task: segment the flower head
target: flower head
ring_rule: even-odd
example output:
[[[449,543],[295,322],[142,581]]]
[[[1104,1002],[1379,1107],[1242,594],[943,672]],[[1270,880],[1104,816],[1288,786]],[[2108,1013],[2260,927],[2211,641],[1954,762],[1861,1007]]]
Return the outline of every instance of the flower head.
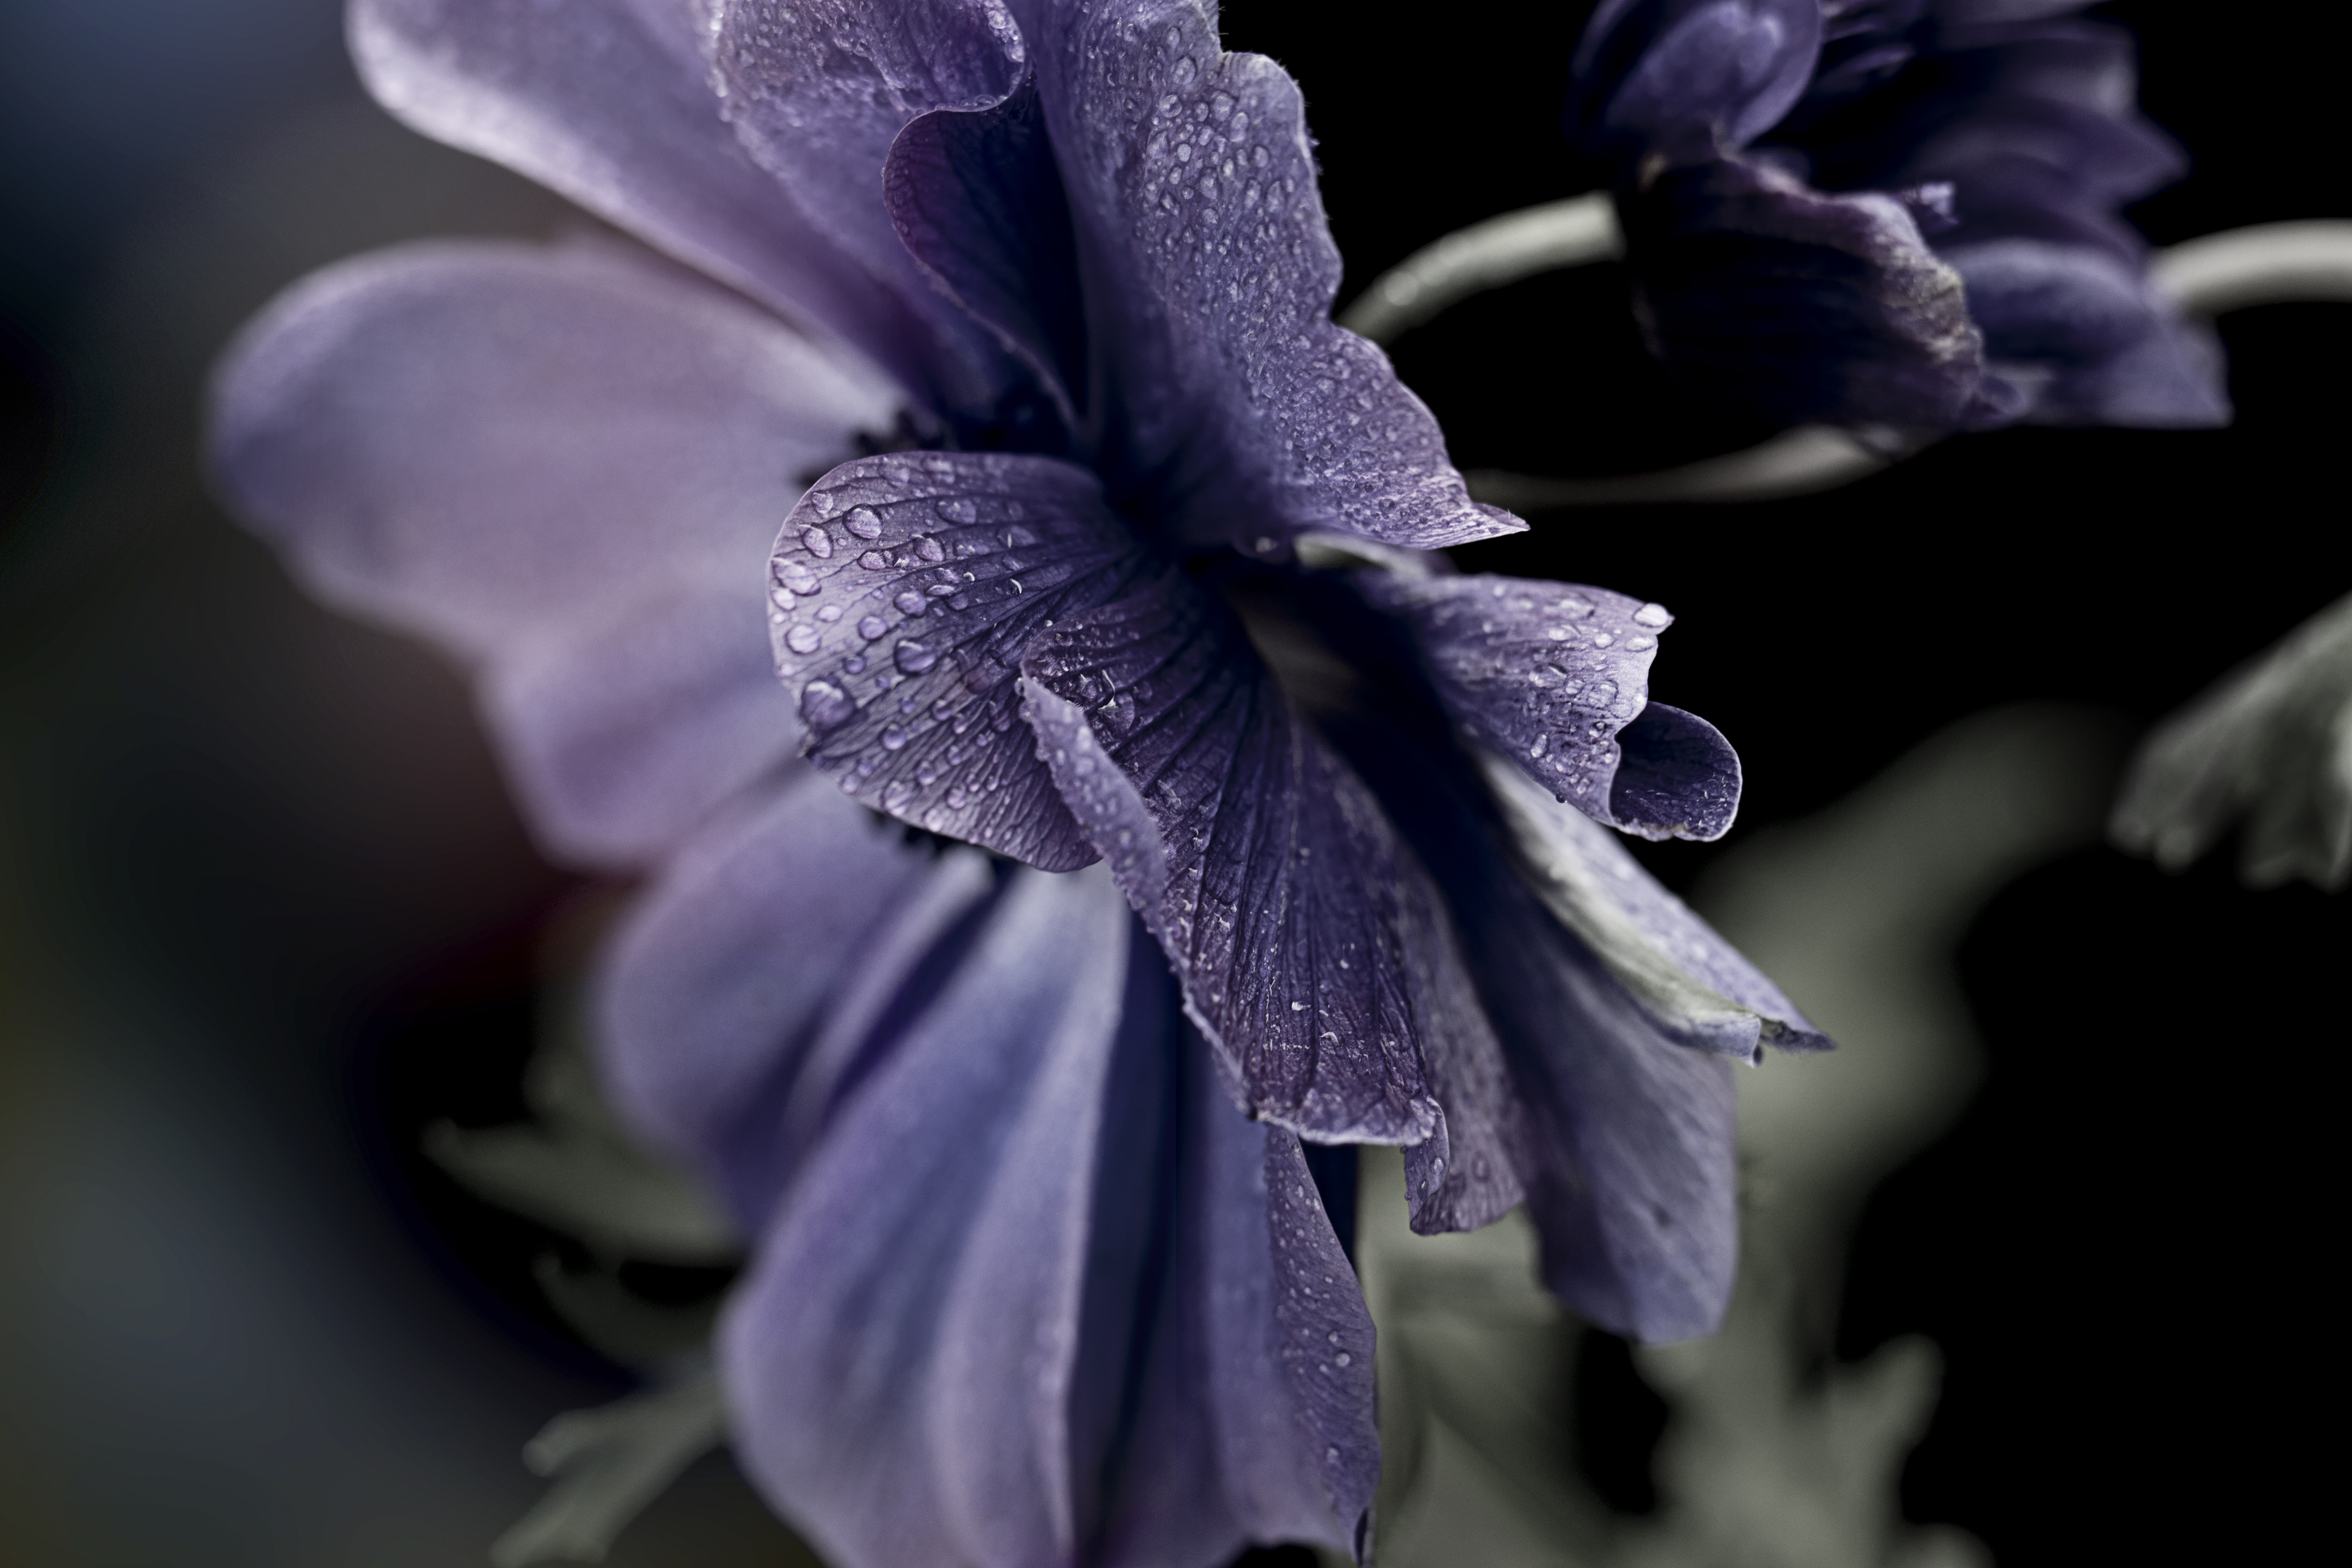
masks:
[[[1467,499],[1432,421],[1374,347],[1328,321],[1337,278],[1295,86],[1268,60],[1224,52],[1195,0],[595,1],[554,18],[529,0],[360,0],[352,37],[371,87],[415,125],[534,174],[646,242],[419,247],[344,265],[298,286],[250,330],[222,374],[215,449],[227,488],[324,593],[441,639],[472,661],[521,794],[557,851],[652,877],[602,976],[606,1076],[640,1127],[700,1168],[757,1242],[721,1346],[737,1441],[768,1495],[842,1563],[1217,1562],[1250,1540],[1359,1545],[1375,1471],[1370,1324],[1325,1198],[1329,1145],[1403,1144],[1417,1228],[1466,1228],[1529,1203],[1554,1289],[1599,1321],[1654,1338],[1705,1332],[1721,1312],[1732,1255],[1729,1059],[1821,1040],[1773,987],[1642,873],[1602,824],[1654,837],[1720,835],[1738,804],[1738,759],[1711,726],[1646,698],[1664,610],[1602,590],[1455,574],[1431,551],[1522,526]]]
[[[2120,30],[2075,19],[2076,0],[1603,0],[1579,45],[1569,116],[1571,136],[1613,172],[1645,323],[1656,353],[1692,386],[1786,424],[1812,421],[1931,431],[2014,423],[2203,426],[2227,419],[2213,345],[2148,284],[2144,242],[2116,216],[2121,206],[2178,176],[2183,164],[2173,144],[2134,111],[2131,44]]]

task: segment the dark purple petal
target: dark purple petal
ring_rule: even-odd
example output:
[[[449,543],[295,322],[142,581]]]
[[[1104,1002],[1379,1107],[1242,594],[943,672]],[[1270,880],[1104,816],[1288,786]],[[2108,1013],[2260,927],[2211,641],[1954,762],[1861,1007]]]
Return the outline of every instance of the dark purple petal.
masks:
[[[2141,269],[2123,264],[2102,249],[2015,238],[1985,241],[1948,251],[1947,258],[1967,280],[1971,312],[1984,330],[1990,372],[2016,380],[2029,402],[2025,417],[2036,423],[2190,427],[2221,425],[2229,420],[2219,350],[2208,331],[2187,322],[2149,286]]]
[[[721,1334],[740,1451],[761,1489],[843,1568],[1071,1563],[1215,1568],[1253,1540],[1350,1544],[1377,1460],[1369,1377],[1372,1329],[1344,1258],[1303,1175],[1295,1141],[1243,1120],[1217,1092],[1198,1042],[1175,1014],[1160,959],[1098,873],[1055,878],[1018,872],[956,973],[843,1110],[781,1206]]]
[[[1250,1433],[1255,1447],[1272,1448],[1287,1441],[1293,1452],[1304,1435],[1336,1519],[1347,1529],[1345,1543],[1362,1557],[1368,1549],[1369,1510],[1379,1475],[1379,1450],[1374,1420],[1374,1330],[1355,1274],[1331,1226],[1295,1133],[1278,1127],[1265,1131],[1264,1180],[1273,1257],[1271,1282],[1278,1361],[1296,1408],[1294,1431]]]
[[[1049,388],[1067,430],[1078,427],[1077,405],[1088,388],[1082,285],[1069,216],[1034,82],[1026,82],[1001,105],[981,111],[936,110],[909,122],[891,148],[884,182],[889,211],[903,244],[942,289],[982,323]]]
[[[990,417],[1013,387],[1003,351],[992,335],[936,290],[901,242],[883,197],[885,166],[895,139],[917,118],[940,109],[979,110],[1003,102],[1023,78],[1022,43],[1009,16],[992,0],[722,0],[712,7],[713,69],[726,94],[726,112],[743,145],[839,247],[928,321],[936,338],[930,394],[946,409],[967,416]]]
[[[780,310],[808,329],[846,339],[917,390],[926,387],[930,334],[905,300],[880,288],[751,161],[723,120],[698,37],[694,0],[586,0],[555,8],[535,0],[353,0],[348,23],[352,53],[371,93],[394,114],[425,134],[509,166],[684,261]]]
[[[1730,159],[1667,173],[1622,205],[1645,330],[1667,368],[1696,391],[1786,425],[1814,421],[1942,431],[1975,416],[1982,370],[1982,340],[1969,318],[1960,276],[1932,254],[1903,204],[1878,193],[1825,195],[1763,163]]]
[[[888,396],[764,312],[617,240],[555,249],[484,243],[419,246],[345,263],[299,284],[247,329],[218,373],[211,449],[221,485],[249,522],[281,546],[314,592],[345,607],[434,637],[484,671],[499,738],[541,833],[560,854],[604,865],[642,864],[691,829],[718,804],[790,758],[798,726],[766,668],[754,573],[809,471],[836,461],[859,424],[889,416]]]
[[[1221,50],[1211,8],[1190,0],[1107,0],[1090,6],[1023,0],[1014,6],[1029,45],[1077,237],[1092,333],[1108,378],[1096,415],[1105,445],[1098,460],[1114,494],[1155,494],[1153,525],[1181,540],[1274,553],[1300,531],[1330,529],[1420,547],[1456,543],[1520,529],[1517,520],[1469,500],[1429,411],[1397,380],[1381,351],[1328,321],[1341,267],[1323,216],[1297,86],[1271,60]]]
[[[1434,886],[1417,869],[1401,884],[1404,951],[1421,1028],[1422,1054],[1432,1093],[1442,1113],[1433,1135],[1403,1151],[1410,1224],[1421,1235],[1473,1230],[1496,1220],[1526,1198],[1520,1173],[1536,1168],[1528,1116],[1512,1082],[1505,1053],[1478,996],[1454,927]]]
[[[1612,824],[1645,837],[1711,841],[1727,834],[1736,816],[1741,795],[1742,770],[1736,750],[1711,723],[1686,711],[1653,700],[1617,737],[1622,752],[1620,765],[1610,793]]]
[[[612,943],[601,970],[595,1012],[605,1080],[633,1126],[711,1178],[748,1229],[757,1230],[783,1183],[812,1146],[874,1032],[949,933],[988,898],[992,885],[982,857],[964,850],[936,858],[903,844],[900,831],[843,798],[828,781],[804,773],[740,818],[712,827],[675,857],[637,902]]]
[[[1045,628],[1129,591],[1148,565],[1126,526],[1107,509],[1092,475],[1054,458],[962,453],[904,453],[861,459],[835,469],[808,492],[783,528],[768,574],[775,666],[808,728],[808,758],[866,804],[924,828],[975,843],[1046,869],[1072,869],[1097,858],[1068,814],[1018,718],[1018,673],[1025,648]]]
[[[1404,621],[1420,650],[1423,667],[1450,715],[1478,741],[1517,762],[1533,779],[1596,819],[1651,837],[1716,838],[1727,829],[1738,803],[1738,760],[1710,726],[1668,708],[1644,724],[1648,671],[1671,616],[1662,607],[1602,589],[1487,575],[1414,578],[1369,571],[1353,579],[1368,602]]]
[[[1400,887],[1410,865],[1363,784],[1293,712],[1229,611],[1171,573],[1134,596],[1062,622],[1035,640],[1025,661],[1026,712],[1064,798],[1174,964],[1192,1015],[1217,1050],[1233,1091],[1251,1112],[1325,1142],[1418,1142],[1433,1131],[1438,1113],[1423,1078],[1413,998],[1400,932]]]
[[[1495,816],[1496,795],[1473,772],[1443,765],[1376,719],[1335,731],[1442,891],[1480,1001],[1506,1059],[1527,1131],[1511,1150],[1544,1246],[1545,1282],[1576,1311],[1613,1331],[1656,1342],[1710,1332],[1722,1315],[1735,1270],[1737,1237],[1733,1101],[1728,1062],[1694,1045],[1730,1046],[1661,1026],[1675,989],[1663,982],[1664,954],[1640,952],[1633,914],[1647,915],[1673,934],[1675,922],[1632,890],[1589,874],[1565,906],[1616,949],[1651,994],[1639,997],[1581,934],[1564,924],[1525,873],[1512,825]],[[1495,792],[1552,814],[1601,847],[1596,857],[1633,864],[1614,835],[1545,794],[1497,758],[1486,772]],[[1669,896],[1647,884],[1654,899],[1679,910]]]
[[[1655,154],[1675,163],[1697,162],[1744,145],[1780,120],[1806,91],[1820,51],[1823,8],[1819,0],[1604,0],[1588,23],[1574,58],[1575,84],[1569,106],[1570,132],[1591,153],[1643,156]]]
[[[1827,1048],[1830,1043],[1770,981],[1640,866],[1620,840],[1581,815],[1561,807],[1491,754],[1484,766],[1523,879],[1565,927],[1576,932],[1666,1037],[1703,1049],[1753,1061],[1762,1042],[1792,1051]]]

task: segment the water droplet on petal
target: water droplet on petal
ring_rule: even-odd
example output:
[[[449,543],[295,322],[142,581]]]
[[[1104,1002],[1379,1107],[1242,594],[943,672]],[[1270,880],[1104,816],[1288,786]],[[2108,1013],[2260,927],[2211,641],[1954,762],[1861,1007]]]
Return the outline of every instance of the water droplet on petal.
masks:
[[[946,558],[945,549],[936,538],[929,535],[921,535],[912,542],[916,552],[923,561],[939,563]]]
[[[894,724],[885,728],[879,742],[886,750],[894,752],[903,749],[908,739],[907,731],[900,726]]]
[[[799,706],[802,718],[811,730],[822,732],[836,729],[855,716],[857,706],[845,691],[830,681],[819,679],[809,682],[801,692]]]
[[[818,558],[829,558],[833,552],[833,545],[829,535],[825,530],[814,525],[807,525],[801,531],[800,536],[803,548]]]
[[[893,603],[904,615],[921,616],[927,608],[927,602],[922,595],[911,589],[903,590],[894,596]]]
[[[934,668],[938,661],[938,655],[935,650],[919,642],[902,638],[896,647],[894,659],[898,668],[906,675],[920,675]]]
[[[815,652],[820,645],[822,636],[814,626],[806,625],[795,625],[785,634],[784,642],[793,652],[804,655]]]
[[[775,575],[778,582],[796,595],[812,595],[820,592],[822,584],[813,571],[805,563],[794,559],[786,559],[777,563]]]
[[[968,525],[976,521],[979,510],[971,499],[961,497],[952,497],[940,500],[934,508],[944,521],[960,525]]]
[[[882,521],[870,507],[859,506],[852,509],[843,520],[845,527],[857,537],[869,540],[878,537],[882,531]]]
[[[1635,611],[1633,617],[1637,623],[1654,629],[1662,629],[1669,624],[1673,617],[1664,606],[1655,603],[1650,603],[1643,605]]]
[[[856,628],[859,635],[869,641],[879,638],[887,629],[887,623],[879,616],[869,613],[860,618]]]
[[[894,780],[886,786],[881,800],[884,809],[894,812],[903,808],[917,792],[915,786],[904,780]]]

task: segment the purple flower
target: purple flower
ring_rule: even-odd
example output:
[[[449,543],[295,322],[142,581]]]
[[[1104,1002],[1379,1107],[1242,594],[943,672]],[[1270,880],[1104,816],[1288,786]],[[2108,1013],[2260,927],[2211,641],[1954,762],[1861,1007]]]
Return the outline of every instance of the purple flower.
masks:
[[[1328,310],[1338,279],[1294,84],[1267,60],[1220,50],[1212,11],[1189,0],[702,3],[698,0],[360,0],[352,36],[371,89],[413,125],[538,177],[636,238],[413,247],[336,267],[290,289],[233,350],[219,384],[215,456],[227,490],[322,595],[444,643],[470,663],[517,787],[549,847],[576,862],[650,878],[599,982],[606,1078],[641,1130],[703,1171],[756,1242],[720,1344],[736,1444],[768,1496],[842,1563],[1216,1563],[1253,1540],[1360,1545],[1375,1475],[1370,1327],[1347,1258],[1348,1143],[1404,1144],[1415,1227],[1466,1229],[1528,1203],[1554,1289],[1591,1319],[1654,1339],[1705,1332],[1722,1311],[1733,1255],[1730,1059],[1823,1043],[1778,991],[1643,873],[1608,830],[1711,838],[1737,806],[1738,759],[1711,726],[1646,698],[1664,609],[1598,589],[1454,574],[1433,550],[1522,526],[1467,500],[1426,411]]]
[[[2119,207],[2179,176],[2183,162],[2171,142],[2134,111],[2131,42],[2121,30],[2074,19],[2082,0],[1602,0],[1578,47],[1569,115],[1571,136],[1612,171],[1644,325],[1656,353],[1690,386],[1784,424],[1815,421],[1928,432],[2012,423],[2208,426],[2228,419],[2215,346],[2148,284],[2145,243],[2118,217]]]

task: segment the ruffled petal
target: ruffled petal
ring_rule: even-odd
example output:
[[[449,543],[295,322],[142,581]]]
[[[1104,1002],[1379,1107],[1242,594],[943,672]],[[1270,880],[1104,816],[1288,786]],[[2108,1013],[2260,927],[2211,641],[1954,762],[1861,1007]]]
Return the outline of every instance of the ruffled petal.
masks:
[[[1660,948],[1691,915],[1643,878],[1613,834],[1551,797],[1499,758],[1478,775],[1442,761],[1376,719],[1338,725],[1337,733],[1442,891],[1479,1001],[1500,1046],[1527,1131],[1508,1148],[1543,1241],[1545,1282],[1570,1307],[1594,1322],[1652,1342],[1708,1333],[1720,1320],[1734,1276],[1737,1247],[1734,1099],[1723,1052],[1738,1042],[1667,1029],[1658,985],[1643,995],[1619,975],[1619,965],[1654,975],[1673,962]],[[1573,897],[1560,897],[1559,877],[1534,883],[1513,822],[1495,815],[1497,795],[1549,817],[1601,866],[1622,859],[1639,890],[1588,868]],[[1616,952],[1597,952],[1585,929],[1612,942]],[[1685,995],[1697,986],[1685,971]]]
[[[904,844],[902,832],[842,797],[826,780],[805,774],[740,816],[704,832],[665,866],[614,938],[601,969],[595,1005],[604,1079],[639,1133],[699,1169],[722,1194],[747,1229],[756,1230],[893,1013],[925,994],[925,963],[955,952],[952,936],[994,893],[984,858],[967,850],[937,857]]]
[[[1573,66],[1575,81],[1568,110],[1570,134],[1592,154],[1638,157],[1657,154],[1675,163],[1696,162],[1743,145],[1779,121],[1806,91],[1821,50],[1823,24],[1822,0],[1603,0],[1580,37]]]
[[[1087,366],[1082,286],[1069,215],[1034,81],[1026,81],[1002,104],[978,111],[938,110],[911,121],[893,143],[885,173],[885,194],[893,223],[904,246],[942,289],[992,331],[1048,391],[1066,433],[1079,427],[1078,405],[1087,392]],[[1035,433],[1006,432],[1034,448]]]
[[[1018,719],[1018,674],[1026,647],[1046,627],[1129,592],[1150,566],[1127,527],[1105,505],[1096,479],[1055,458],[928,452],[862,459],[836,468],[808,492],[782,531],[769,574],[775,666],[810,732],[805,754],[845,791],[906,822],[982,846],[1048,870],[1074,869],[1098,858],[1069,815]]]
[[[890,416],[887,397],[772,317],[620,241],[553,248],[485,243],[421,245],[343,263],[298,284],[246,330],[218,374],[211,444],[215,468],[228,497],[323,598],[438,640],[485,673],[497,733],[541,835],[560,855],[601,865],[642,865],[701,821],[716,805],[789,759],[798,726],[765,667],[756,574],[775,527],[806,481],[852,446],[854,429]]]
[[[1680,710],[1647,702],[1647,679],[1660,635],[1673,619],[1664,608],[1602,589],[1494,576],[1408,576],[1368,571],[1353,579],[1368,602],[1404,621],[1420,650],[1423,668],[1451,716],[1478,741],[1514,761],[1532,778],[1595,819],[1649,837],[1713,839],[1727,830],[1737,809],[1740,779],[1737,756],[1711,726]]]
[[[1192,1015],[1215,1047],[1235,1097],[1250,1112],[1324,1142],[1419,1142],[1433,1131],[1439,1110],[1427,1093],[1402,926],[1400,887],[1414,872],[1369,791],[1293,711],[1230,612],[1171,572],[1135,595],[1061,622],[1036,638],[1024,662],[1027,715],[1062,795],[1176,968]]]
[[[1019,400],[1023,378],[992,334],[933,287],[900,240],[882,195],[893,141],[917,118],[940,110],[981,110],[1003,103],[1023,79],[1020,35],[997,0],[718,0],[710,27],[714,77],[725,93],[726,113],[743,146],[839,247],[928,324],[934,342],[928,389],[934,405],[963,425],[994,423],[1007,400]]]
[[[1523,528],[1517,519],[1469,500],[1430,413],[1397,379],[1381,351],[1328,321],[1341,268],[1321,207],[1297,86],[1269,59],[1220,49],[1213,9],[1193,0],[1019,0],[1014,5],[1034,61],[1077,238],[1093,338],[1108,379],[1093,417],[1105,447],[1097,460],[1113,493],[1157,496],[1150,523],[1175,539],[1275,554],[1297,532],[1322,528],[1421,547],[1457,543]]]
[[[1827,195],[1762,163],[1728,159],[1664,174],[1622,204],[1645,331],[1668,370],[1700,393],[1789,426],[1811,421],[1944,431],[1977,416],[1983,350],[1959,275],[1929,250],[1911,214],[1893,197],[1874,194]]]
[[[841,336],[920,392],[929,378],[930,331],[904,299],[881,288],[751,159],[722,118],[699,37],[698,0],[585,0],[554,8],[536,0],[353,0],[349,16],[350,46],[368,90],[392,113],[424,134],[507,165],[702,271],[781,310],[811,331]]]
[[[1165,973],[1100,873],[1055,878],[1018,871],[961,967],[844,1110],[782,1205],[722,1329],[722,1357],[746,1467],[780,1508],[845,1568],[931,1563],[1013,1567],[1075,1563],[1213,1568],[1253,1539],[1351,1543],[1373,1467],[1369,1320],[1340,1250],[1291,1141],[1242,1120],[1213,1093],[1192,1037],[1168,1007]]]

